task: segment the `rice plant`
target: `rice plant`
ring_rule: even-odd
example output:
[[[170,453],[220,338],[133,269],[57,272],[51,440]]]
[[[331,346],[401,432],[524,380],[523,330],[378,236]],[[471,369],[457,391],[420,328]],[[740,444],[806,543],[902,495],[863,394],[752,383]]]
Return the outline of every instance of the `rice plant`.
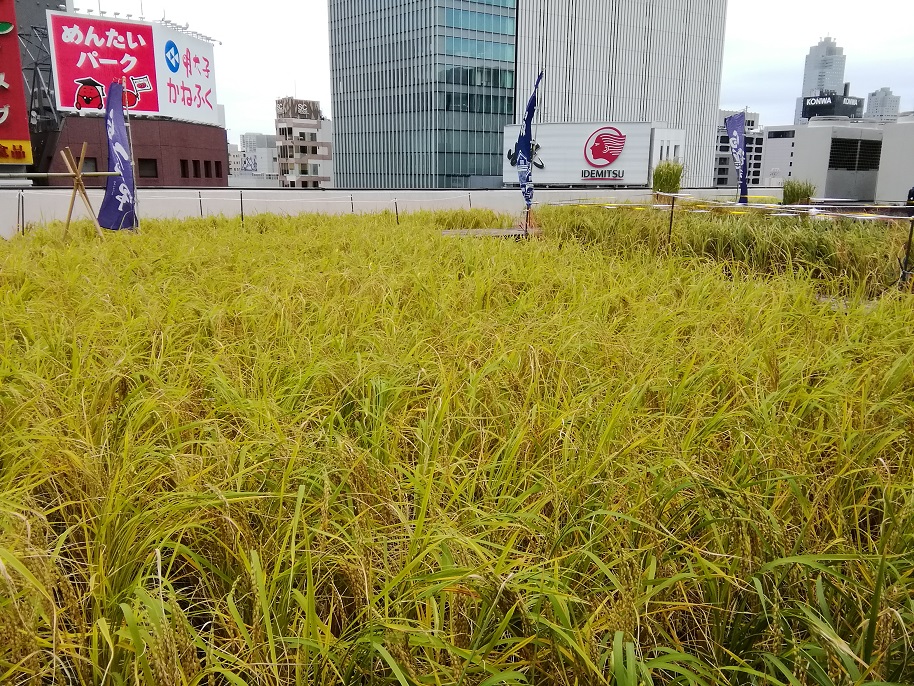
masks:
[[[653,173],[652,188],[655,193],[667,193],[672,194],[679,193],[681,189],[681,183],[684,170],[684,165],[679,160],[665,160],[658,163]]]
[[[808,205],[816,194],[817,188],[814,183],[807,181],[793,179],[789,179],[784,181],[783,190],[783,204],[788,205]]]
[[[873,302],[860,284],[877,248],[888,251],[896,238],[841,226],[834,237],[801,238],[817,227],[683,214],[673,253],[662,250],[661,213],[555,208],[539,211],[542,240],[444,238],[441,228],[512,223],[511,218],[469,213],[329,217],[315,216],[146,222],[142,234],[64,240],[54,226],[0,247],[0,684],[422,684],[782,685],[909,684],[914,682],[914,544],[911,433],[914,428],[914,336],[911,300],[890,290]],[[827,284],[848,293],[840,308],[819,296]]]

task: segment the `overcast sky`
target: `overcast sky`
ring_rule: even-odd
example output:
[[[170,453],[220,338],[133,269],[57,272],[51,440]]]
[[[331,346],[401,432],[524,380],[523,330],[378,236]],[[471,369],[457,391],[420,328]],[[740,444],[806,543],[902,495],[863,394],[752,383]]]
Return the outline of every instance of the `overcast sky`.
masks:
[[[720,106],[731,109],[749,108],[760,112],[762,124],[792,124],[796,98],[801,92],[805,56],[811,46],[827,34],[835,38],[847,56],[846,80],[852,82],[851,94],[865,98],[868,93],[886,85],[902,98],[902,110],[914,110],[914,5],[908,0],[855,0],[768,0],[761,4],[747,0],[730,0]],[[247,132],[273,133],[274,99],[288,95],[320,100],[326,113],[330,112],[327,0],[259,0],[255,2],[186,0],[143,0],[143,12],[148,20],[164,16],[223,42],[216,49],[218,95],[226,110],[230,141],[236,143],[240,134]],[[141,0],[101,0],[102,9],[140,15]],[[99,0],[74,0],[77,8],[97,7]]]

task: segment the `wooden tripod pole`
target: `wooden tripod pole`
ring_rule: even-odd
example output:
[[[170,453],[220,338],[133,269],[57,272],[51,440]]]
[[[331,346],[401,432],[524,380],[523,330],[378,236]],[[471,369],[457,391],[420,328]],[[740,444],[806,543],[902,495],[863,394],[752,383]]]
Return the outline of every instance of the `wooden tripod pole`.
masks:
[[[60,152],[68,171],[73,179],[74,186],[66,224],[64,236],[68,235],[67,234],[72,217],[72,213],[76,196],[79,195],[95,225],[96,230],[99,237],[103,238],[104,235],[87,194],[82,171],[84,165],[87,146],[84,142],[79,162],[75,160],[69,146]]]

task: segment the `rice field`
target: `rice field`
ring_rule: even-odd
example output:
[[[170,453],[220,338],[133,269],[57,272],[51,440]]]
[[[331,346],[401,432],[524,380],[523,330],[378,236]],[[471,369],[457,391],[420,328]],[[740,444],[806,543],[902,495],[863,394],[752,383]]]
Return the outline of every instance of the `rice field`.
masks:
[[[668,216],[628,209],[544,208],[537,213],[543,237],[528,241],[442,237],[441,229],[510,226],[512,219],[479,212],[341,217],[311,216],[147,222],[141,235],[110,235],[99,243],[83,225],[65,242],[55,225],[0,247],[0,684],[288,685],[292,684],[837,686],[914,683],[914,458],[914,300],[893,286],[907,227],[683,214],[668,245]]]

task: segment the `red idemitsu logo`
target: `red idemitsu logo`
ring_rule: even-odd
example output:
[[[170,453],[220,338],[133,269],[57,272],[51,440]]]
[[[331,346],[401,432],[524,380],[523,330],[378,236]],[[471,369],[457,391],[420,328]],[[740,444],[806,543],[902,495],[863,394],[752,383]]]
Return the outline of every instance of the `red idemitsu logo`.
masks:
[[[585,147],[584,154],[587,162],[591,167],[602,168],[612,165],[622,154],[626,141],[626,136],[614,127],[605,127],[592,134]]]

